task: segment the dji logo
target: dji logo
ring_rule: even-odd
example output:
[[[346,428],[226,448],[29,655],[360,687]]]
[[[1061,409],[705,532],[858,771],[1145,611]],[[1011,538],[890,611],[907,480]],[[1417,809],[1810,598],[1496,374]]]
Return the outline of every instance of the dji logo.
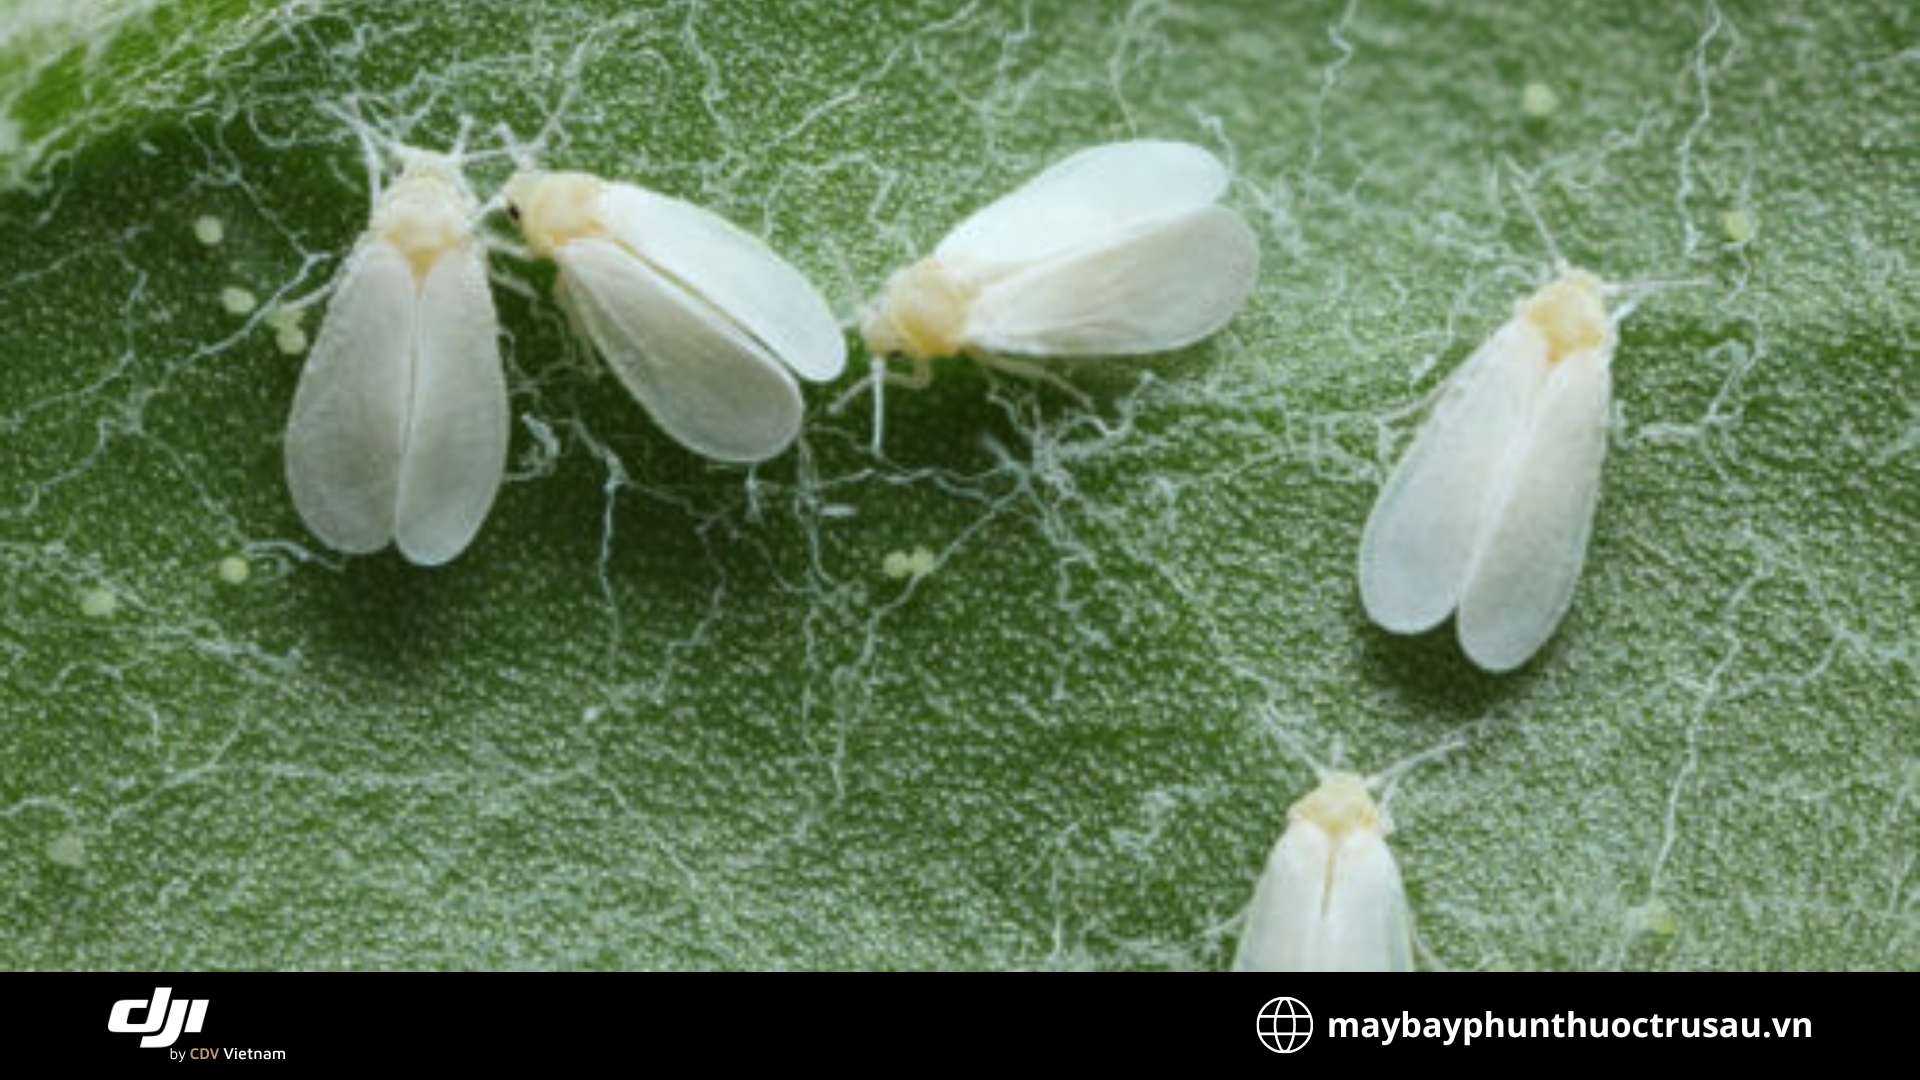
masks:
[[[115,1002],[111,1012],[108,1027],[111,1032],[143,1034],[140,1045],[144,1048],[170,1047],[183,1031],[197,1033],[201,1031],[208,1004],[208,999],[173,1001],[169,1010],[170,987],[156,988],[150,1003],[147,999],[126,999]],[[143,1008],[149,1008],[146,1020],[140,1024],[130,1020],[131,1012]]]

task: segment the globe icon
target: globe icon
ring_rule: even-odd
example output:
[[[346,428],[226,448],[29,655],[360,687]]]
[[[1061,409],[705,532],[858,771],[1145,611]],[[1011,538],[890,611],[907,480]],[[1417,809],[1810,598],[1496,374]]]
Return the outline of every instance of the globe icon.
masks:
[[[1257,1022],[1257,1033],[1262,1043],[1271,1051],[1284,1054],[1295,1052],[1306,1044],[1312,1035],[1313,1021],[1310,1011],[1299,1001],[1290,997],[1277,997],[1265,1003],[1259,1011]]]

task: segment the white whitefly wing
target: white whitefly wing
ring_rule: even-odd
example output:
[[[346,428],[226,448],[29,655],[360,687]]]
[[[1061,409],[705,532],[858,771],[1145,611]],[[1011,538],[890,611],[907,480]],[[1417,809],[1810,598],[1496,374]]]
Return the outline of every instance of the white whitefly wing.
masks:
[[[353,554],[378,550],[393,538],[396,496],[410,403],[416,296],[412,271],[405,257],[387,241],[367,236],[350,255],[296,390],[285,439],[285,474],[296,508],[309,529],[330,547]]]
[[[1381,492],[1364,528],[1359,557],[1359,586],[1364,607],[1375,623],[1398,634],[1424,631],[1443,621],[1458,606],[1498,505],[1512,450],[1531,424],[1533,403],[1547,363],[1547,344],[1539,331],[1523,319],[1509,321],[1475,352],[1448,381],[1435,408]]]
[[[998,269],[1040,261],[1101,240],[1128,233],[1147,223],[1212,205],[1226,189],[1229,175],[1217,157],[1194,145],[1176,142],[1140,140],[1093,147],[1064,158],[1012,192],[974,213],[950,232],[933,253],[938,260],[990,276]]]
[[[1337,847],[1321,920],[1307,971],[1412,971],[1411,919],[1396,862],[1382,835],[1368,829],[1350,832]]]
[[[809,381],[827,381],[841,374],[845,360],[845,338],[824,299],[803,274],[756,237],[706,209],[628,184],[608,183],[602,196],[602,218],[615,240],[648,262],[657,271],[699,296],[763,344],[772,356]]]
[[[1306,971],[1313,954],[1314,932],[1322,917],[1328,880],[1327,867],[1333,848],[1327,832],[1309,822],[1290,823],[1273,849],[1255,889],[1237,949],[1233,970],[1245,972],[1281,972]]]
[[[1255,892],[1235,958],[1234,970],[1272,972],[1367,971],[1412,971],[1411,920],[1397,866],[1384,838],[1375,830],[1352,830],[1337,842],[1313,821],[1293,821],[1274,848]]]
[[[1583,564],[1594,515],[1606,445],[1605,419],[1610,403],[1610,346],[1567,355],[1553,365],[1535,407],[1536,416],[1503,486],[1504,500],[1461,598],[1456,631],[1465,653],[1481,668],[1498,673],[1519,667],[1546,641],[1568,609]]]
[[[803,403],[793,378],[762,344],[708,304],[612,241],[591,238],[571,240],[554,251],[562,272],[560,294],[605,361],[662,428],[689,449],[726,462],[753,462],[776,456],[799,432]]]
[[[483,251],[477,244],[444,255],[436,261],[419,291],[410,424],[398,481],[395,538],[402,552],[415,563],[435,566],[456,557],[472,540],[490,509],[502,479],[508,449],[509,421],[506,389],[499,352],[497,319],[491,299]]]
[[[1175,349],[1210,335],[1232,317],[1251,290],[1258,267],[1258,244],[1247,224],[1230,209],[1208,206],[1143,226],[1001,277],[985,287],[969,306],[962,340],[992,353],[1071,356],[1135,355]]]

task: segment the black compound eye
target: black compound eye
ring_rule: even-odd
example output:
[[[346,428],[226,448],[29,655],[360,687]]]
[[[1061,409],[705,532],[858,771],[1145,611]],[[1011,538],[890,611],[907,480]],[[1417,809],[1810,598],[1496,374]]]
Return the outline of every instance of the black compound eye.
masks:
[[[517,205],[512,203],[506,203],[506,210],[510,218],[517,223],[521,220],[521,212]]]

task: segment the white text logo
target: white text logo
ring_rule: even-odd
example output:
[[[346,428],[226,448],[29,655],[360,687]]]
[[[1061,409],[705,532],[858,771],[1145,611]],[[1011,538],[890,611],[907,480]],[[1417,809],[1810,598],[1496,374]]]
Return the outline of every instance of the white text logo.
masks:
[[[201,1031],[208,1004],[207,999],[173,1001],[169,1009],[170,987],[161,987],[156,989],[151,999],[126,999],[118,1001],[113,1005],[108,1024],[109,1030],[116,1033],[134,1033],[143,1035],[140,1045],[144,1048],[168,1047],[172,1045],[183,1031],[197,1033]],[[137,1023],[131,1019],[132,1011],[144,1008],[149,1010],[144,1021]]]
[[[1313,1032],[1313,1018],[1305,1005],[1292,997],[1275,997],[1262,1006],[1257,1017],[1257,1033],[1263,1045],[1274,1053],[1289,1054],[1300,1049],[1309,1041]]]

